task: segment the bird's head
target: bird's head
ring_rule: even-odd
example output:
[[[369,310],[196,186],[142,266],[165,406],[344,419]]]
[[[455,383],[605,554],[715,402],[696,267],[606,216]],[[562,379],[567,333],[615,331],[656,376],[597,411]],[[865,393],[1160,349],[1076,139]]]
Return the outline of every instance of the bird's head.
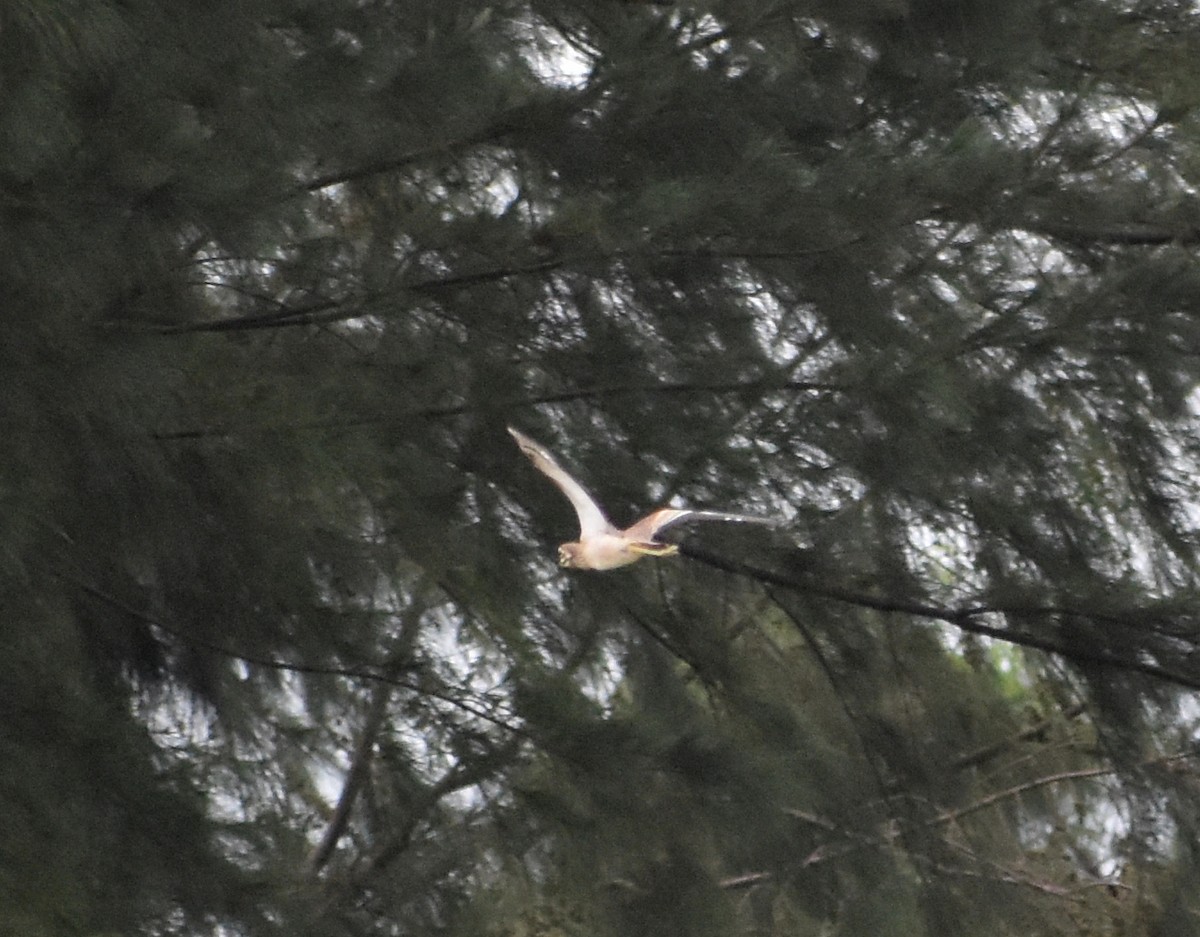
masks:
[[[560,544],[558,554],[558,562],[561,567],[566,568],[573,568],[577,566],[581,545],[577,542]]]

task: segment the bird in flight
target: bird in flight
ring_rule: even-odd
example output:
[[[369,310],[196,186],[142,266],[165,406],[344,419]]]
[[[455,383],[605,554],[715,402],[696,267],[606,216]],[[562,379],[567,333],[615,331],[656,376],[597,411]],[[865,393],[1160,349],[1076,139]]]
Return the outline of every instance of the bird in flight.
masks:
[[[566,568],[598,570],[609,570],[633,563],[645,556],[668,556],[678,552],[678,546],[655,539],[659,534],[676,525],[693,521],[717,521],[774,525],[775,520],[739,514],[685,509],[660,509],[646,516],[624,530],[615,527],[585,488],[560,466],[548,450],[512,427],[507,430],[536,468],[547,476],[569,499],[578,516],[580,527],[579,541],[560,544],[558,557],[559,565]]]

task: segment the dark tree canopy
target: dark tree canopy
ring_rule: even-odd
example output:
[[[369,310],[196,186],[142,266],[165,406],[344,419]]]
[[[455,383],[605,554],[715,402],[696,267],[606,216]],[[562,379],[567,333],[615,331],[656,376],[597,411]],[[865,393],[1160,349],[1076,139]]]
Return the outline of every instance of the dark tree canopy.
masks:
[[[572,2],[14,0],[0,9],[0,358],[6,403],[0,416],[0,801],[0,932],[27,935],[878,935],[1198,934],[1200,617],[1197,385],[1200,381],[1200,17],[1190,3],[1078,1]],[[623,524],[659,502],[781,515],[782,527],[673,530],[682,554],[599,575],[555,569],[555,544],[576,534],[570,505],[511,445],[509,423],[553,448]]]

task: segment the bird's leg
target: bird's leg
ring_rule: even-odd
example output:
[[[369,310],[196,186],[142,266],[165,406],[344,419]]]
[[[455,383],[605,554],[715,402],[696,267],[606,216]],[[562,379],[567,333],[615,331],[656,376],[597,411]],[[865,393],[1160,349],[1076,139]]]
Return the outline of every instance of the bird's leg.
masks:
[[[677,545],[651,541],[642,541],[638,542],[631,542],[628,547],[629,552],[638,555],[659,557],[675,555],[679,549]]]

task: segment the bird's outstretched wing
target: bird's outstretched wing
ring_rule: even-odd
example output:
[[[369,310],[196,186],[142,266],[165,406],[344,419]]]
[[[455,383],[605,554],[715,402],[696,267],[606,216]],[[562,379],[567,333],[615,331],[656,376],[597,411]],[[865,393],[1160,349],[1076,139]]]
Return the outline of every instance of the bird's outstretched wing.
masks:
[[[732,513],[684,509],[661,509],[643,518],[624,531],[623,535],[637,541],[653,541],[659,534],[676,525],[696,521],[715,521],[737,523],[748,523],[769,526],[777,526],[779,519]]]
[[[547,450],[526,436],[510,426],[508,431],[516,441],[521,450],[530,460],[536,468],[552,480],[571,502],[579,518],[581,540],[615,531],[602,510],[586,489],[561,467]]]

